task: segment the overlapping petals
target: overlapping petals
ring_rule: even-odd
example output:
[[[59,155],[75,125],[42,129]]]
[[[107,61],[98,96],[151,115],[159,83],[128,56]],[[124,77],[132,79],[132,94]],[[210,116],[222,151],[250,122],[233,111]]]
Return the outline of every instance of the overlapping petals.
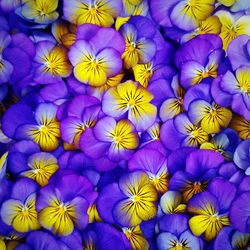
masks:
[[[236,250],[250,249],[250,34],[250,0],[31,0],[1,0],[0,5],[0,250],[146,250],[150,249],[169,250]]]

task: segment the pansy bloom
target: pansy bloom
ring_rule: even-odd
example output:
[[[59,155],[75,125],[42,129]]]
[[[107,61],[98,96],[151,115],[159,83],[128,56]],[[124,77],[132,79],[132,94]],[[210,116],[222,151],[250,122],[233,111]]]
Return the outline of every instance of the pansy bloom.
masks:
[[[11,195],[9,199],[4,202],[1,207],[1,218],[7,225],[11,225],[16,231],[22,233],[27,232],[31,230],[36,230],[40,228],[40,225],[38,221],[38,214],[36,208],[37,191],[38,187],[34,181],[24,178],[16,182],[12,189]]]
[[[207,187],[209,183],[216,175],[219,169],[219,167],[224,161],[223,157],[219,154],[215,152],[207,150],[196,150],[192,152],[187,148],[183,148],[173,152],[168,159],[168,165],[169,171],[172,175],[169,184],[169,190],[175,190],[181,192],[183,197],[183,201],[186,202],[196,194],[202,192],[206,191]],[[174,166],[176,162],[176,167]]]
[[[204,238],[208,241],[214,239],[223,227],[230,225],[229,218],[229,213],[231,204],[235,196],[236,192],[236,187],[231,183],[227,181],[219,179],[214,179],[210,184],[207,192],[200,193],[196,195],[189,201],[188,206],[188,211],[194,215],[189,221],[189,225],[193,234],[197,236],[204,234]]]
[[[24,104],[17,104],[12,106],[5,115],[3,119],[3,131],[7,136],[15,138],[19,140],[24,139],[29,139],[35,142],[40,145],[41,149],[48,151],[52,151],[56,149],[59,145],[59,139],[60,135],[59,124],[56,117],[57,106],[51,103],[41,103],[37,108],[34,114],[32,110],[28,105]],[[9,124],[13,124],[10,126]]]
[[[57,11],[56,10],[58,6],[58,0],[28,0],[30,1],[25,1],[23,5],[20,8],[20,15],[26,19],[32,22],[34,22],[40,24],[44,24],[46,25],[51,23],[57,19],[59,15]]]
[[[153,185],[150,181],[148,175],[141,171],[137,171],[132,173],[126,174],[121,177],[118,183],[113,183],[106,186],[101,192],[98,198],[97,203],[97,208],[102,218],[103,218],[107,221],[111,222],[115,221],[124,226],[130,227],[131,226],[135,226],[139,224],[143,221],[149,220],[155,216],[157,211],[155,204],[157,200],[158,196],[156,191]]]
[[[35,64],[36,64],[35,68],[36,68],[35,72],[34,79],[38,84],[43,84],[54,83],[58,81],[62,78],[68,77],[71,73],[71,67],[72,67],[68,59],[67,52],[65,48],[58,46],[53,43],[49,41],[42,41],[37,44],[36,49],[36,55],[34,59]]]
[[[135,82],[131,81],[127,81],[127,82],[120,84],[116,87],[109,89],[105,94],[103,98],[103,105],[102,109],[105,114],[115,117],[120,117],[125,114],[128,118],[135,126],[138,131],[143,131],[150,127],[154,122],[156,118],[156,114],[157,112],[156,107],[149,102],[153,99],[153,95],[146,89],[139,85]]]
[[[100,86],[106,83],[108,78],[116,75],[121,72],[122,67],[122,63],[121,54],[125,48],[125,44],[122,38],[118,32],[111,28],[101,28],[95,25],[86,24],[81,26],[78,30],[77,40],[71,47],[69,53],[69,57],[70,61],[74,67],[74,76],[81,82],[88,84],[92,86]],[[105,43],[102,41],[105,40]]]
[[[85,178],[72,173],[59,176],[56,183],[51,183],[40,190],[38,199],[37,204],[37,209],[39,213],[38,219],[42,226],[47,229],[50,230],[56,234],[65,236],[71,234],[74,229],[74,225],[77,225],[77,227],[82,228],[86,227],[88,220],[87,209],[93,202],[96,197],[96,193],[93,188],[92,184]],[[71,186],[73,182],[75,185]]]
[[[98,158],[107,154],[108,158],[113,161],[118,161],[128,159],[131,157],[135,149],[138,147],[139,141],[138,135],[133,125],[130,121],[123,119],[116,122],[115,118],[109,117],[105,117],[98,121],[94,128],[86,131],[81,137],[80,142],[80,146],[83,151],[84,152],[91,157]]]

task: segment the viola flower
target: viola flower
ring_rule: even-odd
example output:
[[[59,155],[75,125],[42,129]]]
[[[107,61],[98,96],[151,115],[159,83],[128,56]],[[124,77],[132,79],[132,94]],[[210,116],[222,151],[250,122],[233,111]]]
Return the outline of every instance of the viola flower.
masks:
[[[250,27],[249,20],[250,22],[250,17],[249,15],[245,15],[241,16],[233,15],[228,11],[222,10],[219,11],[214,14],[218,16],[222,25],[220,36],[223,42],[223,50],[227,50],[229,43],[235,38],[240,35],[250,35]]]
[[[68,105],[67,110],[67,115],[61,120],[60,124],[60,128],[62,139],[67,143],[71,145],[73,144],[75,147],[79,147],[79,141],[82,134],[87,128],[93,127],[96,123],[100,115],[101,108],[100,101],[94,97],[85,95],[78,95],[72,99]]]
[[[219,233],[215,239],[214,244],[214,248],[215,250],[230,249],[243,249],[248,247],[249,246],[250,238],[250,234],[248,233],[243,233],[236,230],[231,226],[227,227],[224,227]]]
[[[26,169],[28,170],[22,172],[21,175],[32,179],[36,181],[40,186],[44,186],[48,184],[49,178],[57,171],[59,167],[57,163],[57,159],[51,154],[50,153],[40,152],[42,153],[38,153],[34,154],[28,158],[28,165],[29,169]]]
[[[234,162],[239,168],[244,170],[246,175],[250,175],[250,139],[246,139],[246,140],[241,142],[236,149],[234,153],[234,157],[233,158]]]
[[[159,111],[159,115],[162,121],[164,122],[168,120],[185,111],[185,109],[183,106],[184,97],[185,93],[185,89],[183,89],[180,85],[177,74],[173,79],[171,83],[171,90],[170,88],[168,92],[167,90],[168,97],[162,104]],[[158,93],[159,95],[161,94],[159,93]]]
[[[153,95],[143,87],[138,85],[136,82],[130,81],[126,82],[118,85],[118,86],[110,88],[105,94],[103,98],[102,107],[104,113],[111,116],[118,118],[126,115],[128,118],[134,125],[137,131],[143,131],[150,127],[155,122],[157,111],[155,106],[149,102],[153,99]]]
[[[203,143],[200,147],[202,149],[206,149],[213,150],[223,155],[225,159],[229,161],[230,160],[233,158],[233,154],[236,148],[240,142],[240,139],[237,133],[233,130],[228,128],[221,132],[222,133],[217,134],[208,142]]]
[[[218,91],[215,91],[214,94],[216,102],[225,106],[231,105],[233,111],[241,115],[246,119],[250,120],[250,67],[242,66],[236,70],[234,75],[231,71],[227,71],[225,75],[217,81],[215,81],[216,88]],[[220,95],[216,94],[219,90]],[[224,101],[224,98],[226,98],[227,102]]]
[[[120,178],[119,183],[113,183],[109,184],[103,188],[97,200],[97,208],[99,212],[101,217],[106,221],[112,223],[115,221],[123,226],[128,227],[139,225],[142,221],[146,221],[153,218],[156,214],[157,210],[155,203],[157,200],[157,192],[154,187],[146,173],[140,171],[136,171],[136,172],[125,174]]]
[[[83,83],[91,85],[96,87],[104,85],[107,81],[107,79],[116,75],[119,74],[122,68],[122,62],[121,55],[125,48],[125,44],[123,39],[118,32],[111,28],[101,28],[95,25],[86,24],[79,27],[77,35],[77,39],[75,43],[71,46],[69,53],[69,57],[70,61],[74,67],[74,75],[76,79]],[[105,43],[102,43],[104,39]]]
[[[155,150],[147,149],[142,149],[138,151],[133,155],[133,156],[128,162],[128,169],[131,171],[139,170],[144,171],[148,174],[150,180],[155,187],[157,191],[161,193],[165,193],[167,191],[168,187],[169,176],[168,175],[166,161],[165,156],[159,152]]]
[[[224,56],[224,53],[222,49],[222,41],[218,36],[210,34],[200,35],[191,40],[186,43],[177,51],[175,61],[176,65],[180,68],[181,72],[180,82],[183,87],[187,89],[196,84],[198,84],[208,77],[208,79],[217,77],[218,73],[218,67],[220,62]]]
[[[26,104],[17,103],[19,104],[12,105],[5,114],[2,120],[2,125],[3,131],[8,137],[17,139],[18,140],[32,140],[40,146],[42,150],[47,151],[52,151],[56,149],[59,145],[60,132],[59,128],[59,124],[56,117],[57,106],[51,103],[42,103],[38,105],[34,113],[30,107]]]
[[[156,240],[157,242],[157,249],[161,250],[168,249],[195,249],[199,250],[203,249],[203,243],[201,239],[193,235],[188,228],[186,216],[177,214],[179,215],[172,215],[168,216],[165,220],[160,221],[160,226],[160,227],[163,232],[162,232],[158,235]],[[163,224],[164,221],[164,227],[162,226]]]
[[[126,46],[125,50],[121,58],[124,60],[124,66],[128,69],[135,66],[139,63],[144,64],[148,63],[154,56],[156,52],[156,45],[153,39],[156,32],[155,28],[149,19],[142,17],[137,16],[130,18],[129,22],[123,25],[119,30],[125,40]]]
[[[187,113],[181,113],[174,118],[167,121],[161,126],[160,134],[160,138],[163,144],[167,149],[172,151],[177,149],[181,147],[198,147],[203,143],[209,141],[209,134],[205,131],[202,128],[199,124],[195,125],[196,124],[192,123],[188,117]]]
[[[183,200],[186,204],[195,194],[206,191],[208,185],[211,180],[216,177],[220,165],[224,162],[224,158],[219,154],[213,151],[209,150],[196,150],[192,152],[186,148],[182,148],[182,149],[175,151],[169,156],[168,162],[169,172],[173,175],[170,179],[169,186],[169,190],[173,190],[178,191],[182,193]],[[182,157],[177,163],[177,160],[180,156],[182,153]],[[174,163],[176,160],[176,166],[174,169]]]
[[[40,41],[36,46],[36,55],[34,59],[35,65],[35,72],[34,79],[38,84],[42,84],[55,83],[64,78],[68,77],[71,73],[71,65],[68,59],[67,50],[64,48],[56,45],[52,42],[48,41]]]
[[[104,27],[110,27],[114,23],[114,19],[119,15],[122,9],[122,1],[120,0],[73,0],[73,2],[69,2],[65,0],[63,3],[63,12],[65,19],[72,23],[79,25],[86,23],[90,23],[98,25]]]
[[[100,119],[97,123],[92,129],[88,129],[85,133],[83,133],[80,139],[80,146],[83,152],[90,157],[95,158],[99,158],[106,155],[111,161],[115,161],[128,160],[132,155],[139,144],[139,140],[138,135],[132,123],[128,120],[123,119],[116,122],[115,118],[109,117],[105,117]]]
[[[244,140],[250,138],[250,121],[244,119],[244,117],[236,115],[234,115],[231,121],[230,125],[238,134],[240,138]]]
[[[43,227],[51,231],[55,234],[61,236],[66,236],[72,233],[75,226],[80,229],[85,228],[88,223],[88,217],[87,213],[88,207],[92,204],[95,199],[97,195],[93,188],[92,184],[84,177],[71,173],[67,174],[60,174],[62,175],[55,179],[56,182],[52,182],[40,190],[37,202],[37,209],[39,213],[39,221]],[[72,182],[74,184],[72,187]]]
[[[26,20],[40,24],[44,24],[47,25],[53,22],[57,19],[59,15],[57,11],[56,10],[58,6],[58,0],[28,0],[30,1],[25,1],[23,5],[20,6],[20,16],[26,19]]]
[[[177,0],[172,1],[167,4],[163,0],[157,1],[159,0],[153,0],[151,4],[151,9],[152,15],[156,22],[165,27],[177,27],[180,29],[187,31],[193,30],[198,27],[199,22],[204,20],[211,15],[214,9],[214,5],[215,1],[213,0],[206,0],[201,2],[197,0],[192,1],[186,0],[179,1]]]
[[[22,178],[15,183],[12,189],[10,197],[2,203],[1,208],[1,217],[4,223],[11,226],[18,232],[23,233],[28,232],[32,230],[36,230],[40,228],[40,225],[38,221],[38,215],[36,209],[36,194],[38,187],[36,183],[26,178]]]
[[[218,133],[221,129],[222,128],[226,128],[231,120],[232,116],[232,112],[228,109],[220,106],[215,103],[214,102],[210,103],[202,99],[197,99],[192,102],[189,106],[188,115],[191,121],[196,125],[200,123],[201,128],[207,133],[209,134]]]
[[[212,181],[208,187],[208,191],[200,193],[196,195],[189,201],[187,209],[193,215],[189,221],[189,225],[192,233],[196,236],[204,235],[205,240],[209,241],[213,240],[224,226],[230,226],[229,215],[231,204],[236,194],[236,186],[228,181],[219,179],[217,178]]]
[[[4,57],[3,53],[5,48],[10,44],[11,40],[11,38],[9,34],[3,30],[0,33],[0,84],[5,83],[9,80],[11,75],[13,71],[13,66],[8,61],[4,59]]]

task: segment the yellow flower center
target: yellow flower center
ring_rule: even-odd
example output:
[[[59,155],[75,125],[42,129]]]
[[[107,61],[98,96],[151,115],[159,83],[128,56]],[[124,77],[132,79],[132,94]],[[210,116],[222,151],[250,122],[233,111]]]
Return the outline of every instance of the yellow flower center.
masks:
[[[140,195],[136,195],[132,196],[132,201],[136,203],[137,202],[141,202],[141,198]]]
[[[136,103],[136,100],[132,98],[132,99],[129,100],[128,104],[130,107],[134,107]]]
[[[208,183],[205,179],[204,181],[198,182],[196,182],[188,181],[186,185],[183,190],[183,200],[186,202],[195,194],[205,191],[207,187]]]

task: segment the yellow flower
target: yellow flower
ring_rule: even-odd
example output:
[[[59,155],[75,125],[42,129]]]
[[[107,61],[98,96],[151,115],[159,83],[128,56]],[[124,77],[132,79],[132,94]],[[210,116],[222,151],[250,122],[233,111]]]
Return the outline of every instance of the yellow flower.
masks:
[[[223,49],[226,50],[229,44],[232,40],[238,36],[243,34],[248,35],[250,35],[250,16],[246,15],[244,15],[236,19],[236,17],[235,17],[227,11],[222,10],[217,12],[215,15],[218,16],[222,25],[220,36],[222,38],[223,44]]]
[[[152,218],[156,215],[157,209],[155,203],[157,200],[157,192],[154,187],[151,183],[146,173],[142,172],[135,172],[123,177],[119,184],[121,189],[127,197],[126,199],[122,200],[115,205],[114,210],[114,216],[121,224],[125,225],[134,226],[139,225],[143,221],[148,220]]]
[[[219,132],[221,128],[223,128],[227,127],[232,117],[232,113],[229,109],[221,107],[218,105],[214,103],[212,105],[202,100],[200,101],[194,101],[189,107],[189,114],[191,118],[190,119],[196,124],[200,123],[201,128],[207,133],[210,134],[217,133]]]
[[[38,221],[38,215],[35,206],[36,200],[36,196],[35,194],[31,194],[27,199],[25,203],[24,204],[20,201],[15,199],[10,199],[4,202],[1,209],[1,215],[3,220],[6,224],[11,225],[17,231],[23,233],[27,232],[31,230],[36,230],[40,228],[40,225]]]
[[[150,127],[155,121],[157,111],[156,107],[149,102],[153,99],[153,95],[147,90],[141,86],[138,86],[136,82],[128,81],[127,82],[120,84],[117,86],[109,89],[105,94],[103,98],[103,112],[108,115],[115,117],[119,117],[128,112],[128,118],[135,126],[138,131],[143,131]]]
[[[75,207],[69,203],[65,203],[65,204],[61,202],[56,198],[54,200],[50,202],[50,206],[46,207],[40,211],[39,216],[39,220],[42,226],[48,229],[52,229],[55,234],[62,235],[69,235],[74,229],[74,223],[76,219]]]
[[[225,215],[220,215],[216,208],[213,204],[208,201],[201,204],[201,207],[191,207],[193,206],[188,207],[188,211],[195,214],[189,221],[189,225],[192,232],[195,236],[199,236],[203,234],[204,234],[204,238],[208,241],[210,241],[214,239],[222,228],[225,226],[229,226],[229,218]]]
[[[36,181],[40,186],[44,186],[47,185],[50,178],[57,170],[59,167],[57,163],[57,159],[51,154],[43,152],[39,153],[37,153],[31,156],[28,160],[28,165],[30,169],[26,171],[22,172],[22,175],[32,179]]]
[[[28,0],[30,1],[25,1],[24,5],[21,8],[21,13],[24,17],[28,19],[33,20],[37,23],[43,24],[47,24],[52,22],[57,19],[59,15],[56,11],[56,10],[58,6],[58,0]]]

